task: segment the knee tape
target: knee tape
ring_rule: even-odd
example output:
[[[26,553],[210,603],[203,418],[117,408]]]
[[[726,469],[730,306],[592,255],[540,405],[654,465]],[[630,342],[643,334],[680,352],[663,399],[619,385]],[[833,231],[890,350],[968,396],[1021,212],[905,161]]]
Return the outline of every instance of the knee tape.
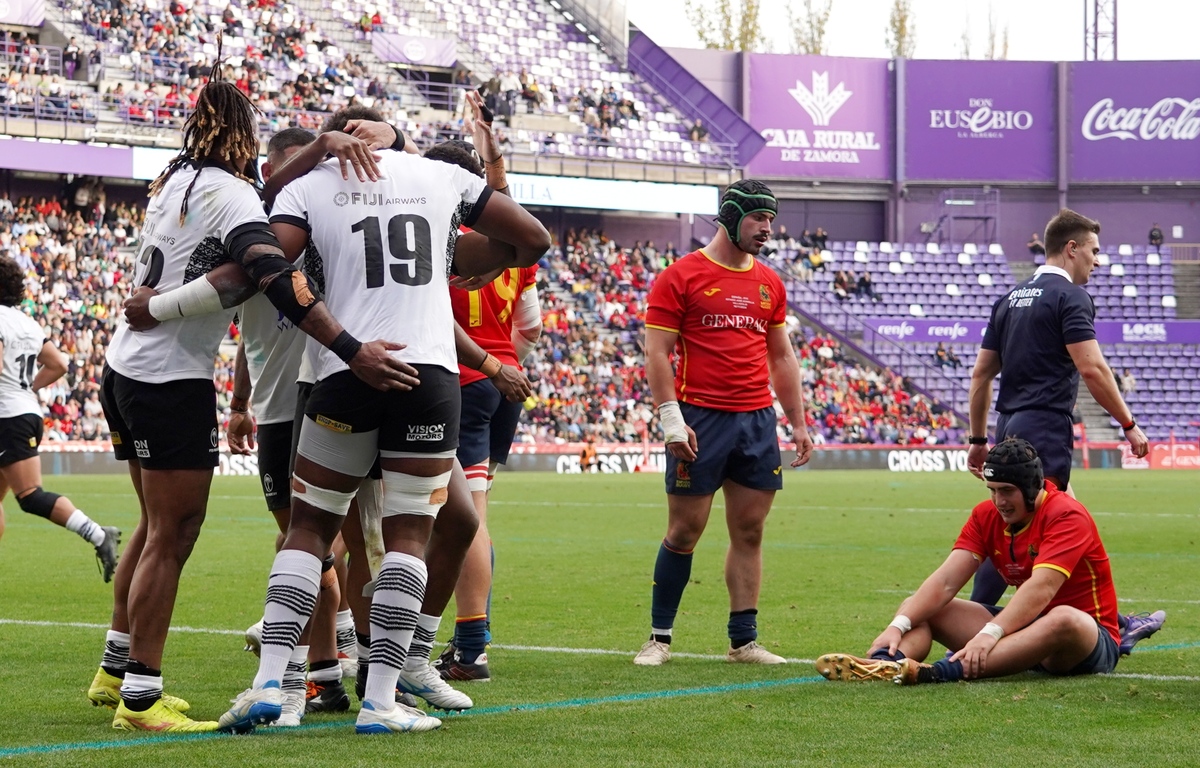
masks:
[[[56,502],[61,496],[57,494],[44,491],[41,486],[37,486],[34,490],[18,499],[18,505],[24,512],[44,518],[49,519]]]
[[[476,492],[485,492],[489,490],[490,480],[490,474],[487,462],[481,462],[463,468],[466,476],[469,490],[473,493]]]
[[[451,472],[447,471],[433,477],[424,477],[383,470],[384,495],[383,518],[398,515],[418,515],[435,517],[448,497],[448,486]]]
[[[354,497],[354,491],[340,492],[318,487],[294,475],[292,481],[292,493],[293,499],[303,501],[312,507],[344,517],[347,513],[351,502]]]

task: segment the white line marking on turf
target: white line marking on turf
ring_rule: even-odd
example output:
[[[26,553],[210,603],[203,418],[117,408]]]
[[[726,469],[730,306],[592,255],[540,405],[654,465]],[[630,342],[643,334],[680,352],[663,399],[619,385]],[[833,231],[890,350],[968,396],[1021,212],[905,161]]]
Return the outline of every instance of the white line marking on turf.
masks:
[[[1120,597],[1118,603],[1160,604],[1173,604],[1200,605],[1200,600],[1181,600],[1165,599],[1143,598],[1130,598]],[[897,594],[909,596],[913,595],[916,590],[878,589],[874,592],[884,594]]]
[[[111,628],[109,624],[78,622],[58,622],[35,620],[21,620],[0,618],[0,625],[40,626],[47,627],[102,629],[107,630]],[[185,626],[170,626],[170,632],[223,635],[235,635],[240,636],[244,635],[244,631],[206,628],[197,628]]]
[[[1135,679],[1155,681],[1186,682],[1191,682],[1200,681],[1200,676],[1168,675],[1139,674],[1129,673],[1109,673],[1106,677],[1129,679]]]

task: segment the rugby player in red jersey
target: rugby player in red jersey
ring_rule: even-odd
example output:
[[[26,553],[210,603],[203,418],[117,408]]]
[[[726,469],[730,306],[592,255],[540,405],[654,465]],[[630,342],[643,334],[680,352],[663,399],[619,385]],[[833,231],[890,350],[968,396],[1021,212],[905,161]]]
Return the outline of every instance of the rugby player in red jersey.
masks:
[[[635,665],[659,665],[669,660],[673,623],[691,571],[692,553],[707,523],[716,490],[723,490],[730,543],[724,571],[730,598],[729,662],[779,664],[786,660],[757,644],[757,605],[762,576],[761,543],[764,525],[776,492],[782,488],[782,466],[771,386],[794,430],[797,454],[792,467],[807,463],[813,446],[807,430],[798,363],[785,326],[786,292],[777,274],[754,258],[769,237],[778,206],[772,191],[759,181],[741,180],[728,187],[721,200],[716,234],[708,245],[676,261],[659,275],[650,291],[646,324],[646,374],[661,420],[667,452],[668,529],[655,561],[650,638],[635,657]],[[671,352],[678,352],[678,362],[672,372]]]
[[[1000,677],[1034,669],[1055,675],[1110,674],[1119,660],[1117,602],[1109,560],[1093,519],[1083,505],[1045,479],[1040,458],[1030,442],[1010,437],[991,449],[981,470],[992,498],[975,506],[947,559],[900,608],[889,626],[873,641],[866,659],[838,653],[819,657],[817,671],[831,680],[889,680],[904,685]],[[954,597],[986,558],[991,558],[1005,581],[1018,589],[1003,609]],[[955,653],[932,664],[922,663],[936,640]]]

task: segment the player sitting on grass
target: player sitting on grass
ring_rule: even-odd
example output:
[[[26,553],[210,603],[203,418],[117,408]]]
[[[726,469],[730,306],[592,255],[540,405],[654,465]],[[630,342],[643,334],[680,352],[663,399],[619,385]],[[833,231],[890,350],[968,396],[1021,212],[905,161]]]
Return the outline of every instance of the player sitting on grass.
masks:
[[[999,677],[1034,669],[1056,675],[1111,673],[1118,662],[1117,599],[1107,555],[1092,518],[1082,504],[1044,480],[1041,460],[1027,440],[1008,438],[990,450],[982,471],[992,498],[975,506],[949,557],[900,608],[895,618],[871,645],[867,658],[832,653],[817,659],[817,671],[830,680],[889,680],[902,685]],[[1019,587],[1006,607],[988,606],[955,597],[989,555],[1008,584]],[[955,653],[930,665],[923,663],[935,639]]]

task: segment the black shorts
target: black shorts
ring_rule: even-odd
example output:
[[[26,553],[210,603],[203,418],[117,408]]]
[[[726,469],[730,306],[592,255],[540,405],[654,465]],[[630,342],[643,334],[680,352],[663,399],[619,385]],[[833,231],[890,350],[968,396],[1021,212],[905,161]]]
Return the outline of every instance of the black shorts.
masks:
[[[1070,416],[1058,411],[1034,410],[1023,410],[1000,415],[997,423],[996,438],[998,443],[1010,436],[1019,437],[1031,443],[1040,456],[1045,477],[1055,477],[1061,484],[1061,489],[1065,490],[1070,479],[1073,457],[1074,426]]]
[[[259,476],[268,510],[273,511],[290,508],[290,485],[294,423],[289,421],[269,424],[260,424],[257,428],[257,451]]]
[[[1097,621],[1098,638],[1095,646],[1089,655],[1069,671],[1060,673],[1045,669],[1040,663],[1031,669],[1058,676],[1075,676],[1091,674],[1107,674],[1112,672],[1116,667],[1120,657],[1118,644],[1101,624]],[[1004,609],[998,605],[982,605],[994,616],[996,616]]]
[[[6,467],[23,460],[38,456],[38,447],[43,436],[44,424],[42,417],[35,414],[22,414],[17,416],[0,419],[0,467]]]
[[[211,379],[185,379],[157,384],[141,382],[122,375],[106,366],[103,374],[100,398],[111,433],[115,458],[122,461],[136,460],[142,468],[156,470],[214,469],[219,463],[215,389]]]
[[[463,468],[490,460],[502,464],[506,464],[523,407],[521,403],[510,402],[501,394],[490,380],[483,379],[461,387],[462,402],[458,459]]]
[[[777,418],[774,409],[770,407],[748,412],[727,412],[681,402],[680,409],[687,424],[696,433],[698,448],[696,462],[683,462],[666,453],[666,490],[668,494],[703,496],[714,494],[727,479],[751,489],[776,491],[782,488],[782,465],[776,430]]]
[[[410,391],[380,391],[368,385],[350,371],[338,372],[316,383],[308,399],[305,416],[320,425],[335,431],[358,433],[379,430],[378,449],[383,452],[435,454],[454,451],[458,446],[461,402],[458,375],[439,366],[417,364],[420,385]]]

